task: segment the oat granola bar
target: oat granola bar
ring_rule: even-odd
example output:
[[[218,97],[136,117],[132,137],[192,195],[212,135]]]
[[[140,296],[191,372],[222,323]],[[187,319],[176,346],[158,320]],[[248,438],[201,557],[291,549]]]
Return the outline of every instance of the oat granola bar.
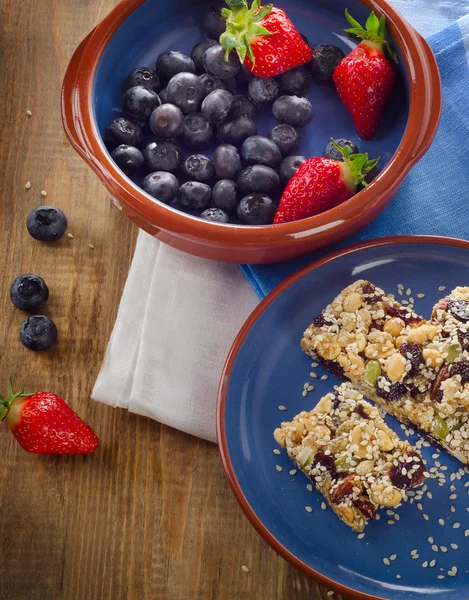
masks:
[[[290,422],[284,422],[274,433],[275,440],[286,449],[290,458],[310,479],[342,521],[355,531],[360,532],[364,529],[369,519],[374,519],[380,507],[397,507],[406,497],[406,490],[419,485],[424,481],[425,469],[421,456],[407,441],[403,441],[387,426],[376,408],[364,400],[362,395],[349,383],[343,383],[321,399],[315,408],[309,412],[301,412]]]
[[[450,365],[458,337],[464,337],[466,322],[460,319],[456,328],[454,312],[445,309],[444,303],[435,308],[432,320],[428,322],[410,308],[399,303],[392,297],[368,281],[359,280],[346,288],[327,306],[306,331],[301,343],[303,350],[324,363],[332,372],[353,382],[361,392],[404,423],[410,423],[431,442],[443,448],[465,464],[469,464],[469,444],[467,440],[466,425],[469,414],[464,403],[468,390],[461,389],[464,378],[459,371],[464,369],[463,365]],[[457,294],[466,294],[469,301],[469,289],[459,288]],[[451,407],[444,404],[450,397],[457,400]],[[464,353],[454,362],[459,362],[469,355]],[[452,337],[448,335],[447,328],[454,328]],[[446,305],[453,306],[450,298]],[[463,300],[457,296],[453,300]]]

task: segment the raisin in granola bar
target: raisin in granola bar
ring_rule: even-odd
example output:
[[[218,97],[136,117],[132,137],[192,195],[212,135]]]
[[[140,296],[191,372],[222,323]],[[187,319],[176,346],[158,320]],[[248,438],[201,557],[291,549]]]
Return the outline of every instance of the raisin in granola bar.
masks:
[[[397,507],[406,497],[406,490],[419,485],[424,481],[425,469],[421,456],[407,441],[403,441],[385,424],[376,407],[365,401],[360,393],[349,383],[343,383],[321,399],[313,411],[300,413],[290,422],[283,423],[274,433],[275,440],[287,450],[289,457],[310,479],[342,521],[355,531],[362,532],[369,519],[374,519],[380,507]]]

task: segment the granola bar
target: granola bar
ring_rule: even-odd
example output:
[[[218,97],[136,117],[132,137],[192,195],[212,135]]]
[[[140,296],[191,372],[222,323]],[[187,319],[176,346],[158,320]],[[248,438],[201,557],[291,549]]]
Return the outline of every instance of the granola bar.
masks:
[[[466,332],[466,322],[457,319],[448,306],[457,306],[450,303],[462,300],[465,293],[469,302],[469,289],[459,287],[448,300],[435,308],[432,320],[428,322],[410,308],[399,303],[392,297],[368,281],[360,280],[345,288],[322,312],[305,332],[301,345],[306,353],[322,361],[332,372],[353,382],[361,392],[404,423],[410,423],[431,442],[443,448],[465,464],[469,464],[469,429],[465,433],[469,415],[465,402],[469,403],[469,390],[462,389],[465,378],[459,371],[465,369],[463,365],[453,366],[450,362]],[[457,362],[469,357],[464,350]],[[454,401],[446,406],[446,398]]]
[[[363,531],[369,519],[375,519],[380,507],[396,508],[406,497],[406,490],[419,485],[424,481],[425,469],[421,456],[407,441],[403,441],[386,425],[377,408],[364,400],[362,395],[349,383],[343,383],[321,399],[315,408],[309,412],[301,412],[290,422],[284,422],[274,433],[274,438],[287,452],[292,461],[306,474],[341,520],[353,530],[359,532]]]

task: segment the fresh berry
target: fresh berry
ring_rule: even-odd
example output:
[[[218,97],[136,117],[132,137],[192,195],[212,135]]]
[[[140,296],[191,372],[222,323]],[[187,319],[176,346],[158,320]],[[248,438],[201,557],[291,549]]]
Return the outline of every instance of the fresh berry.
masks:
[[[222,179],[215,184],[212,191],[212,202],[215,207],[221,209],[226,213],[230,213],[237,207],[237,186],[234,181],[227,179]]]
[[[178,51],[171,51],[161,54],[158,58],[156,64],[156,70],[161,80],[167,82],[176,74],[185,72],[195,74],[196,70],[193,60],[184,54]]]
[[[453,363],[451,366],[450,373],[451,376],[459,375],[461,378],[461,382],[463,385],[469,382],[469,361],[465,360],[461,360],[463,361]]]
[[[141,125],[146,125],[154,109],[161,104],[158,94],[152,90],[141,86],[136,86],[127,90],[124,94],[122,102],[122,109],[126,116],[134,120]]]
[[[228,214],[220,208],[209,208],[201,213],[200,217],[206,220],[217,223],[228,223],[229,219]]]
[[[293,221],[319,214],[340,204],[355,194],[359,184],[363,183],[366,173],[376,164],[377,160],[370,161],[367,154],[351,154],[348,148],[341,149],[337,146],[344,156],[344,162],[323,158],[310,158],[300,166],[283,193],[275,219],[275,224]]]
[[[339,161],[343,161],[343,156],[342,152],[338,151],[335,146],[332,140],[326,147],[324,153],[324,157]],[[344,139],[338,139],[334,142],[343,149],[346,145],[350,149],[352,154],[359,153],[359,148],[352,142],[348,140]]]
[[[193,114],[186,115],[184,119],[183,134],[184,143],[190,148],[197,149],[202,149],[209,145],[213,135],[213,131],[212,127],[200,113],[191,113]]]
[[[237,179],[238,188],[245,194],[254,193],[269,193],[278,189],[280,182],[279,176],[275,170],[264,165],[256,164],[257,165],[249,166],[241,171]]]
[[[127,175],[132,175],[144,166],[144,158],[140,150],[135,147],[122,144],[111,152],[111,156],[119,168]]]
[[[326,84],[333,84],[333,77],[335,69],[345,56],[344,52],[338,47],[331,45],[318,45],[313,48],[314,52],[311,64],[311,70],[313,78],[317,83]]]
[[[153,197],[166,204],[171,205],[176,201],[179,190],[179,183],[177,178],[171,173],[161,171],[157,171],[146,176],[142,183],[142,189]]]
[[[159,171],[176,172],[180,167],[182,160],[182,156],[177,146],[173,142],[165,141],[155,141],[148,144],[143,150],[143,154],[147,168],[150,172]]]
[[[160,90],[160,91],[158,94],[160,98],[161,103],[164,104],[168,103],[166,87],[164,89]]]
[[[241,149],[241,155],[244,162],[249,165],[260,164],[275,168],[278,166],[282,158],[280,150],[278,146],[273,141],[266,137],[257,135],[247,138],[243,143]]]
[[[397,61],[394,53],[385,39],[385,17],[378,18],[373,12],[367,20],[366,30],[346,12],[346,17],[352,27],[345,31],[363,40],[353,51],[340,62],[334,73],[334,80],[340,99],[352,116],[358,133],[365,141],[374,138],[385,105],[391,94],[396,80],[396,73],[394,67],[385,55],[385,49]]]
[[[422,349],[420,345],[416,343],[412,342],[405,342],[399,347],[399,351],[406,360],[411,366],[411,368],[408,372],[408,375],[413,376],[417,375],[419,373],[421,366],[424,366],[425,362],[423,358]]]
[[[279,87],[277,81],[272,78],[267,79],[256,77],[253,78],[248,87],[249,97],[257,107],[264,107],[272,104],[279,96]]]
[[[286,124],[279,124],[272,129],[268,134],[268,138],[272,140],[280,149],[283,156],[285,156],[293,153],[299,148],[300,138],[298,131],[290,125]]]
[[[184,124],[184,116],[181,110],[173,104],[166,103],[159,106],[153,111],[150,117],[149,124],[151,130],[158,139],[170,139],[178,136],[183,132]]]
[[[168,102],[173,104],[180,108],[184,115],[198,111],[205,96],[205,86],[198,76],[191,73],[179,73],[172,77],[167,86],[166,91]]]
[[[201,112],[208,122],[216,124],[216,123],[220,123],[225,120],[230,112],[233,102],[233,95],[226,90],[214,90],[202,101]]]
[[[237,146],[241,145],[248,137],[256,135],[257,131],[256,125],[252,119],[243,116],[236,119],[226,121],[219,126],[218,131],[218,137],[221,142],[231,144]]]
[[[206,209],[210,203],[211,197],[211,190],[210,186],[204,183],[191,181],[183,184],[180,189],[180,199],[182,207],[194,212],[200,212]]]
[[[27,348],[34,351],[38,351],[47,349],[56,343],[58,332],[55,324],[49,317],[42,315],[34,315],[27,318],[23,323],[20,330],[20,342]]]
[[[44,280],[39,276],[32,274],[23,274],[15,279],[10,288],[10,297],[14,306],[20,310],[29,312],[38,310],[47,302],[49,295],[49,290]]]
[[[205,52],[208,48],[219,44],[213,39],[205,39],[196,44],[193,48],[191,52],[191,58],[195,66],[197,73],[201,74],[205,73],[205,69],[203,63],[203,56]]]
[[[279,86],[281,92],[286,95],[290,95],[305,96],[310,88],[312,80],[309,68],[305,65],[301,65],[301,66],[281,74],[277,79]]]
[[[224,81],[215,76],[205,73],[199,76],[200,81],[203,83],[205,91],[205,95],[209,94],[213,91],[219,89],[226,89],[226,85]]]
[[[132,70],[131,70],[127,78],[125,88],[126,89],[137,86],[141,86],[146,87],[158,93],[161,87],[159,77],[155,70],[147,67],[138,67]]]
[[[207,49],[203,57],[203,63],[207,72],[223,80],[225,80],[235,76],[239,73],[241,66],[238,57],[235,52],[231,52],[225,59],[225,51],[223,47],[218,44]]]
[[[207,157],[201,154],[195,154],[188,157],[182,164],[182,172],[188,181],[197,181],[207,183],[213,179],[215,175],[215,168],[213,162]]]
[[[265,78],[274,77],[310,61],[313,53],[310,47],[304,41],[283,10],[269,5],[260,8],[260,2],[255,0],[249,10],[246,0],[227,0],[227,4],[232,10],[223,10],[223,16],[226,20],[226,32],[220,36],[220,42],[228,51],[235,49],[240,59],[255,76]]]
[[[295,127],[304,127],[312,121],[312,106],[310,102],[307,98],[295,96],[282,96],[273,103],[272,111],[275,119],[281,123],[285,123]]]
[[[232,107],[230,113],[230,119],[235,119],[242,116],[246,116],[253,120],[256,112],[256,107],[247,97],[243,95],[235,95],[233,98],[233,102]]]
[[[141,145],[143,137],[142,131],[139,125],[136,124],[124,117],[118,117],[109,123],[105,131],[104,140],[107,147],[111,150],[122,144],[137,147]]]
[[[394,402],[399,400],[406,395],[407,391],[406,386],[401,382],[392,382],[386,376],[381,376],[376,380],[375,384],[375,388],[378,395],[382,398],[389,401]]]
[[[423,483],[424,480],[425,466],[420,456],[417,452],[410,450],[404,455],[397,459],[398,464],[391,467],[389,474],[390,480],[394,486],[400,489],[406,489],[417,485]],[[412,461],[408,459],[412,457]]]
[[[221,15],[223,4],[219,3],[220,4],[211,5],[207,10],[204,15],[203,20],[203,29],[208,38],[212,38],[218,40],[220,36],[225,30],[226,25],[224,20]]]
[[[469,322],[469,305],[465,300],[461,299],[451,299],[447,301],[447,311],[451,313],[456,319],[462,322]]]
[[[376,519],[377,513],[375,506],[369,501],[359,498],[355,500],[354,499],[353,504],[366,518],[371,519]]]
[[[290,180],[294,175],[298,169],[307,159],[303,156],[289,156],[283,159],[280,165],[279,170],[279,174],[282,185],[286,186]]]
[[[41,241],[55,241],[63,236],[67,228],[67,219],[63,211],[57,208],[49,206],[41,206],[32,210],[28,215],[26,224],[29,234],[34,238]]]
[[[335,457],[331,454],[327,454],[323,451],[318,451],[314,457],[314,462],[316,465],[320,465],[326,469],[330,474],[333,480],[339,477],[335,464]]]
[[[224,179],[234,179],[242,168],[240,155],[238,150],[235,146],[228,144],[220,144],[215,151],[213,159],[217,177]]]
[[[23,392],[13,393],[10,382],[6,398],[0,396],[0,421],[6,420],[11,431],[21,446],[28,452],[43,454],[89,454],[97,449],[99,441],[91,428],[58,396],[47,392],[28,394]]]
[[[246,88],[254,76],[248,69],[244,63],[243,63],[239,72],[235,77],[236,85],[241,88]]]
[[[262,194],[251,194],[244,197],[240,202],[237,209],[237,216],[241,223],[247,225],[268,225],[272,223],[276,208],[270,197]]]

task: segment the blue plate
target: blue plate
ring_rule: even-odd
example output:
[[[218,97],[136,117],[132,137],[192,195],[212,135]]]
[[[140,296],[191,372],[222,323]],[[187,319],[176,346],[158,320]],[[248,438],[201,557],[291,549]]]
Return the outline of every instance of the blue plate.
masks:
[[[288,420],[302,410],[309,410],[340,381],[320,367],[314,369],[319,378],[310,378],[311,360],[299,350],[302,333],[316,315],[347,285],[360,278],[369,279],[388,292],[397,294],[398,283],[410,288],[418,312],[429,318],[433,305],[454,287],[469,284],[469,242],[433,237],[400,237],[376,240],[341,250],[300,271],[276,288],[259,306],[242,329],[228,357],[220,389],[218,412],[219,446],[227,476],[243,509],[254,525],[275,550],[297,567],[326,585],[350,597],[395,600],[412,600],[431,597],[440,600],[467,600],[469,596],[469,576],[466,552],[469,546],[469,472],[456,460],[432,447],[422,448],[428,470],[435,466],[447,480],[442,486],[433,478],[427,480],[428,491],[418,503],[407,503],[397,510],[398,522],[381,510],[381,520],[368,523],[363,540],[342,524],[331,510],[320,508],[324,498],[317,492],[307,490],[308,481],[303,474],[289,475],[292,465],[284,451],[279,456],[273,452],[276,445],[271,432],[283,421]],[[401,435],[405,435],[396,419],[387,416],[387,423]],[[305,398],[302,394],[306,380],[315,385],[315,390]],[[398,556],[387,565],[382,561],[393,555]],[[454,567],[458,568],[456,576],[447,575]],[[278,405],[285,405],[286,411],[279,411]],[[313,507],[310,514],[304,506]],[[412,444],[417,436],[409,436]],[[320,379],[327,372],[328,380]]]

